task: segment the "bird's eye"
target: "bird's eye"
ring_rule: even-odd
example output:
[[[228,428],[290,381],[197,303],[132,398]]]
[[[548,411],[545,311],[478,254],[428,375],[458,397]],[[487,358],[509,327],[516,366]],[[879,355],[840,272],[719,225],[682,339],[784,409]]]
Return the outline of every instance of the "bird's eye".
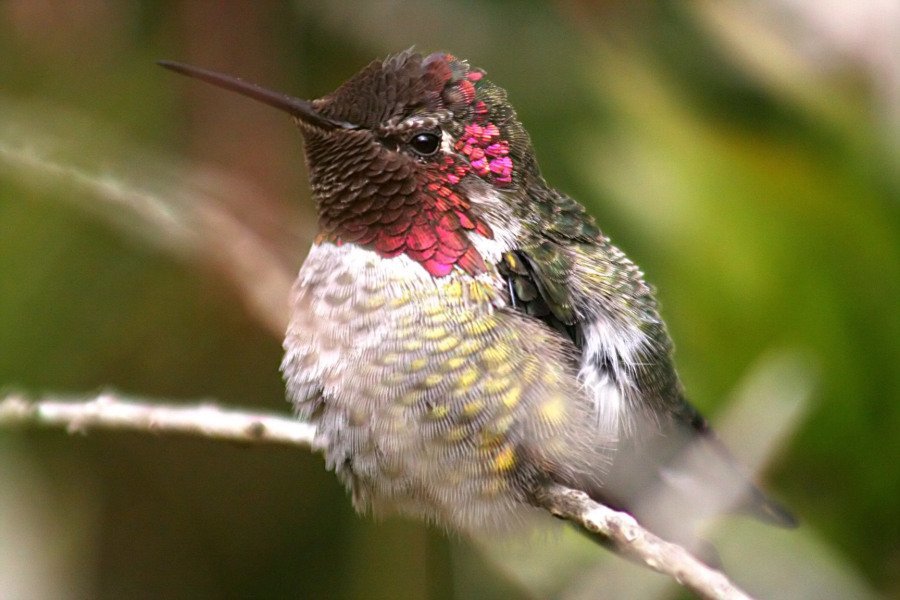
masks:
[[[415,135],[409,140],[408,145],[413,151],[422,156],[430,156],[436,153],[440,146],[441,138],[439,132],[422,132]]]

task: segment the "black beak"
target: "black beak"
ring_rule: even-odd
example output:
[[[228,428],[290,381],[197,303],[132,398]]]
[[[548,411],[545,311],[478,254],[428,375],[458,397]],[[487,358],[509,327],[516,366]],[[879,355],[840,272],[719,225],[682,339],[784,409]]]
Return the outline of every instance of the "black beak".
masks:
[[[356,125],[341,121],[333,120],[318,113],[309,101],[272,91],[232,76],[180,63],[169,61],[157,61],[159,65],[170,70],[204,81],[211,84],[246,96],[286,112],[304,123],[324,129],[357,129]]]

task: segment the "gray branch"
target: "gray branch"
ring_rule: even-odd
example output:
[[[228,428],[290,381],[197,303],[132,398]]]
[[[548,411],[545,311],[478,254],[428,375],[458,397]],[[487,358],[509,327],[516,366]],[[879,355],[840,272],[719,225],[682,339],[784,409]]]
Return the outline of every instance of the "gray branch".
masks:
[[[182,434],[243,443],[282,444],[311,449],[314,433],[313,426],[285,416],[222,409],[212,404],[183,406],[154,404],[150,402],[125,399],[111,393],[103,393],[92,399],[59,398],[29,399],[21,395],[10,394],[0,400],[0,428],[19,426],[61,427],[72,433],[83,433],[90,429],[127,430],[163,434]],[[673,579],[701,598],[729,600],[750,600],[749,596],[734,585],[726,576],[702,563],[681,546],[662,540],[643,528],[630,515],[616,511],[595,502],[582,492],[554,485],[539,500],[548,511],[606,539],[617,552]]]
[[[548,488],[539,500],[546,510],[606,539],[617,553],[670,577],[703,599],[715,600],[751,600],[750,596],[741,590],[722,573],[701,562],[681,546],[664,540],[645,529],[629,514],[616,511],[594,501],[583,492],[557,485]]]
[[[282,415],[226,410],[211,404],[187,405],[158,405],[143,401],[132,401],[110,393],[103,393],[92,399],[56,398],[30,400],[21,395],[8,395],[0,401],[0,427],[7,428],[18,425],[32,425],[64,428],[71,433],[83,433],[90,429],[126,430],[166,434],[176,433],[216,439],[249,443],[294,445],[307,448],[311,447],[315,430],[313,426]]]

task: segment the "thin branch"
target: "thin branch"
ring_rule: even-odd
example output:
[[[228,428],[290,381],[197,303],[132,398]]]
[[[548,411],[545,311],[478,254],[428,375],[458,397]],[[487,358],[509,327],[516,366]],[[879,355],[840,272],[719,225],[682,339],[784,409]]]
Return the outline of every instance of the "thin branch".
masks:
[[[143,401],[131,401],[109,393],[103,393],[90,400],[77,400],[69,398],[30,400],[23,396],[11,394],[0,400],[0,427],[31,425],[66,428],[70,433],[83,433],[90,429],[128,430],[166,434],[176,433],[216,439],[248,443],[293,445],[307,448],[311,447],[314,434],[313,426],[285,416],[241,411],[226,410],[210,404],[180,406],[151,404]]]
[[[609,508],[594,501],[584,492],[556,485],[546,489],[539,501],[546,510],[606,539],[616,552],[675,580],[701,598],[712,600],[751,600],[750,596],[741,590],[722,573],[706,565],[680,546],[662,539],[640,526],[632,516]]]
[[[31,400],[21,395],[10,394],[0,400],[0,428],[29,425],[65,428],[69,433],[84,432],[90,429],[130,430],[163,434],[177,433],[245,443],[282,444],[311,448],[314,434],[313,426],[285,416],[227,410],[208,404],[185,406],[162,405],[126,399],[105,392],[92,399],[53,398]],[[664,541],[641,527],[630,515],[612,510],[595,502],[582,492],[559,486],[549,487],[539,500],[547,510],[607,539],[618,552],[676,580],[702,599],[745,600],[751,599],[722,574],[701,562],[680,546]]]

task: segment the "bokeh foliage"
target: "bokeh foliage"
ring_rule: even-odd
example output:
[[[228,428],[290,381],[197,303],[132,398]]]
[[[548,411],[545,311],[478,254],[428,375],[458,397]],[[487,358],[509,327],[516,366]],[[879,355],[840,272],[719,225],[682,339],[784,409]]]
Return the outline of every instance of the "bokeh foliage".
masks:
[[[900,176],[899,58],[882,63],[813,25],[812,10],[791,12],[781,3],[472,2],[467,0],[343,3],[58,2],[53,8],[25,0],[9,0],[0,11],[0,386],[35,393],[84,393],[110,387],[135,395],[176,401],[208,398],[235,406],[287,411],[279,374],[280,340],[261,324],[217,265],[101,202],[67,178],[24,169],[9,156],[31,152],[100,178],[109,176],[161,194],[197,171],[232,193],[227,208],[295,270],[315,229],[298,136],[281,114],[177,79],[152,64],[165,57],[230,71],[304,97],[322,96],[372,59],[415,45],[421,50],[445,49],[470,60],[506,89],[530,133],[547,179],[588,205],[604,230],[642,266],[659,291],[683,379],[695,403],[713,416],[758,357],[785,348],[800,350],[816,366],[817,386],[806,418],[767,470],[767,483],[868,587],[888,595],[900,595],[900,368]],[[37,585],[27,574],[48,573],[32,591],[106,597],[531,597],[529,591],[473,556],[477,548],[401,519],[378,523],[356,518],[342,489],[314,455],[281,449],[243,449],[209,442],[95,433],[83,438],[46,431],[0,432],[0,524],[33,523],[33,535],[0,542],[0,551],[22,553],[16,569],[0,569],[0,583]],[[876,30],[863,40],[878,49],[885,43]]]

